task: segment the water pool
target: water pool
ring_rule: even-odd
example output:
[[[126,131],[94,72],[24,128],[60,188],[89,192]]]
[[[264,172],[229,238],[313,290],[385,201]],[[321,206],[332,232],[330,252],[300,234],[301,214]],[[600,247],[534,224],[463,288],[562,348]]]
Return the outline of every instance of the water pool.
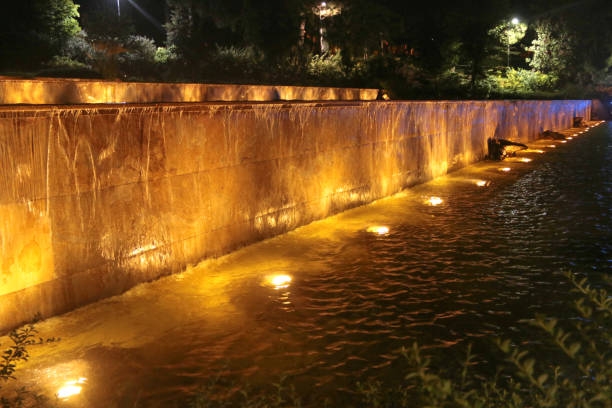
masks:
[[[213,378],[218,377],[257,388],[286,376],[313,404],[328,396],[342,406],[350,402],[356,380],[392,377],[397,369],[399,349],[416,341],[451,358],[462,352],[466,343],[495,336],[523,339],[529,335],[519,321],[538,312],[556,314],[563,310],[569,287],[560,272],[568,270],[595,277],[612,269],[612,127],[607,123],[566,142],[542,140],[530,144],[531,150],[502,163],[482,162],[377,202],[314,223],[287,234],[252,245],[221,258],[204,262],[182,273],[138,286],[126,293],[37,324],[42,337],[61,337],[61,341],[34,347],[32,358],[19,372],[18,382],[53,396],[66,382],[81,380],[81,394],[57,401],[59,406],[86,407],[181,406]]]

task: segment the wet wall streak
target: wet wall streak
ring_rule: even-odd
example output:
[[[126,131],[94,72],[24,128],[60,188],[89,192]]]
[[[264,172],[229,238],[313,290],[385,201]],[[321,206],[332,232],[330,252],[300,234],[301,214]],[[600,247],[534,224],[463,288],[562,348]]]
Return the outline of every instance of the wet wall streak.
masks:
[[[590,117],[590,101],[441,101],[437,102],[390,102],[221,104],[66,107],[5,107],[0,109],[0,329],[7,329],[39,315],[46,317],[125,290],[138,283],[181,270],[186,265],[289,230],[340,211],[375,200],[484,158],[488,136],[533,141],[542,130],[568,128],[574,116]]]

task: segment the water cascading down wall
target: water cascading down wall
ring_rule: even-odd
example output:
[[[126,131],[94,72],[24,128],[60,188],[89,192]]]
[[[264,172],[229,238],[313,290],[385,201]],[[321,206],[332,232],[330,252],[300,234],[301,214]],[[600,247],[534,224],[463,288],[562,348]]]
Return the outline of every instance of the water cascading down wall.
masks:
[[[38,316],[50,316],[123,291],[134,285],[181,269],[204,258],[222,254],[245,244],[279,234],[304,224],[393,193],[483,158],[489,136],[524,141],[534,140],[542,130],[568,128],[574,116],[590,117],[590,101],[444,101],[426,102],[222,103],[187,104],[0,107],[0,329],[8,329]]]

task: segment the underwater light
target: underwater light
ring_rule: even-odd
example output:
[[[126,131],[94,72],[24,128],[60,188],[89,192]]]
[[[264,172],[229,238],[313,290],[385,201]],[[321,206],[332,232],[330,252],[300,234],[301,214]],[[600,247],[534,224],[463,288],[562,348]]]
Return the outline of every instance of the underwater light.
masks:
[[[268,281],[273,287],[274,285],[274,289],[282,289],[288,287],[290,283],[292,280],[291,276],[283,274],[279,275],[275,275],[268,277]]]
[[[384,235],[389,233],[389,228],[386,226],[370,226],[372,227],[368,227],[366,231],[372,233],[374,233],[380,235]]]
[[[512,169],[509,167],[503,167],[505,168],[500,168],[499,170],[504,172],[508,172]]]
[[[88,380],[82,377],[77,380],[66,382],[64,386],[59,389],[57,393],[57,397],[61,399],[65,399],[78,394],[82,391],[82,385]]]
[[[523,157],[524,158],[520,158],[519,161],[522,162],[527,163],[532,161],[532,159]]]
[[[476,180],[475,183],[478,187],[484,187],[488,185],[487,181],[483,180]]]
[[[443,203],[443,201],[440,197],[432,196],[427,201],[428,204],[434,206],[436,206]]]

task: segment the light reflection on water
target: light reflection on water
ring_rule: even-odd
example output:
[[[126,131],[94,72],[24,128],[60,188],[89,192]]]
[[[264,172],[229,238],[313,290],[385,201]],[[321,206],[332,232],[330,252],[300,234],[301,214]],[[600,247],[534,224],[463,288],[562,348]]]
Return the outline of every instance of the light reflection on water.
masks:
[[[499,163],[481,163],[375,203],[306,226],[283,236],[261,242],[221,258],[204,262],[181,274],[139,286],[121,296],[114,297],[38,324],[41,336],[62,337],[61,342],[34,348],[32,357],[19,380],[24,384],[49,384],[49,394],[58,392],[57,384],[87,375],[87,382],[70,401],[72,406],[169,406],[170,402],[189,397],[216,375],[256,385],[272,383],[284,374],[314,399],[326,395],[339,399],[359,380],[372,375],[397,376],[397,350],[416,341],[428,348],[444,348],[449,356],[461,352],[465,343],[489,336],[527,336],[518,321],[539,312],[557,313],[568,289],[558,272],[564,270],[593,274],[609,270],[611,253],[612,135],[608,127],[593,130],[586,136],[543,154],[531,155],[533,162],[507,173],[499,172]],[[444,197],[444,205],[423,205],[423,198]],[[531,149],[546,147],[550,140],[532,144]],[[85,362],[71,368],[69,361]],[[369,228],[386,228],[382,234]],[[478,187],[486,178],[486,189]]]

